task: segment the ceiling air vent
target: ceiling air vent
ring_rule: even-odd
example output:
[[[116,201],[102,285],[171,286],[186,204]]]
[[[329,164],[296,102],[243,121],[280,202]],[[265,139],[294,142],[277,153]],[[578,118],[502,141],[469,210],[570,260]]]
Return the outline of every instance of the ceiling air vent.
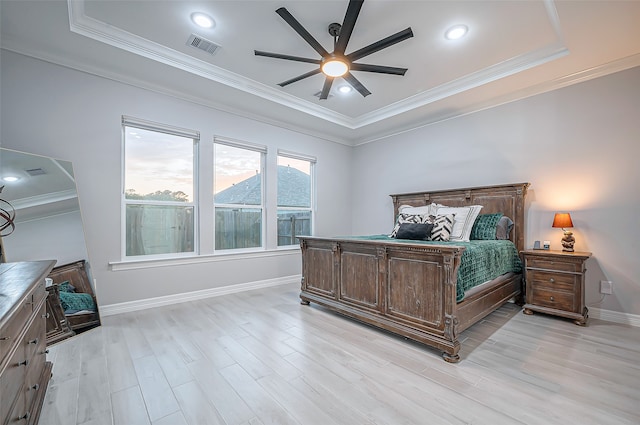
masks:
[[[33,169],[29,169],[24,171],[27,173],[31,176],[34,176],[43,175],[47,173],[41,168],[35,168]]]
[[[186,44],[189,46],[196,48],[205,52],[213,56],[221,47],[221,46],[209,40],[207,40],[195,34],[191,34]]]

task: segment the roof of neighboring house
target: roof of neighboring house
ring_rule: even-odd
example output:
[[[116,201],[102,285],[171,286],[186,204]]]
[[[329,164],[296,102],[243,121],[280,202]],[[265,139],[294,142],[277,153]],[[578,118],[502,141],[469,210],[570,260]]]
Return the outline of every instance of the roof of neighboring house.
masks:
[[[299,170],[288,166],[278,166],[278,206],[310,207],[311,194],[310,175]],[[238,183],[216,194],[214,199],[216,203],[251,205],[261,205],[261,173],[257,174]]]

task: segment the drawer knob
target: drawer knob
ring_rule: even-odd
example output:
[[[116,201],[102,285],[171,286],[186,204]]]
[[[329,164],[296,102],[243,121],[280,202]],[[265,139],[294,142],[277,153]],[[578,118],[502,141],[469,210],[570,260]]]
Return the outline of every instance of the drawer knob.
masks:
[[[28,420],[30,417],[30,412],[26,412],[25,414],[19,417],[18,416],[18,420]]]
[[[554,278],[550,278],[549,280],[551,283],[555,283],[555,279]]]
[[[5,341],[10,339],[10,337],[8,336],[4,336],[6,337],[0,337],[0,341]]]
[[[29,362],[28,359],[27,359],[23,361],[18,363],[18,366],[23,366],[21,365],[27,366]]]
[[[29,341],[28,344],[34,344],[34,345],[38,344],[39,340],[40,339],[36,338],[34,339]]]
[[[36,392],[39,388],[39,384],[36,384],[31,387],[32,390],[36,390]]]
[[[555,301],[554,297],[552,295],[550,298],[550,301]]]
[[[41,316],[41,317],[45,319],[48,319],[50,316],[50,314],[48,313],[44,314]]]

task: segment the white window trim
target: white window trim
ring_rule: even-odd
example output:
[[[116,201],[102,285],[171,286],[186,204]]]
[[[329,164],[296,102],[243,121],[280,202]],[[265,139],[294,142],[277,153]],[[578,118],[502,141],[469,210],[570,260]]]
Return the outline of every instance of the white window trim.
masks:
[[[215,215],[216,208],[246,208],[261,209],[261,246],[257,247],[245,248],[218,249],[215,245],[215,217],[214,219],[213,234],[214,243],[213,252],[214,255],[221,255],[237,253],[262,252],[267,250],[267,242],[266,238],[268,225],[267,220],[266,193],[265,189],[266,181],[266,166],[267,146],[236,139],[216,135],[213,140],[214,146],[214,159],[213,164],[214,188],[215,186],[215,144],[220,144],[241,149],[249,150],[260,153],[260,165],[261,187],[261,204],[228,204],[215,202],[215,195],[212,196],[213,208],[214,217]]]
[[[200,132],[198,131],[160,123],[142,119],[123,115],[122,118],[122,126],[128,126],[151,131],[161,132],[174,135],[200,140]]]
[[[313,156],[297,153],[295,152],[278,149],[276,160],[281,156],[310,162],[310,174],[311,194],[311,198],[310,200],[311,204],[309,208],[301,207],[281,207],[276,204],[276,218],[277,216],[277,212],[284,209],[291,210],[310,211],[311,215],[311,235],[315,235],[316,209],[316,197],[315,174],[315,167],[317,162],[317,158]],[[292,244],[294,245],[278,245],[276,249],[289,249],[298,245]]]
[[[200,238],[199,221],[199,201],[198,194],[199,170],[198,165],[200,137],[200,132],[179,127],[123,115],[121,123],[121,255],[121,262],[148,260],[149,261],[159,261],[191,257],[199,255],[199,242]],[[125,155],[126,149],[125,144],[126,136],[125,127],[130,127],[188,138],[193,140],[193,202],[183,203],[161,201],[127,200],[126,195],[125,179],[126,161]],[[175,205],[193,207],[194,245],[193,251],[180,253],[174,253],[128,256],[126,254],[126,207],[130,204],[167,205]]]

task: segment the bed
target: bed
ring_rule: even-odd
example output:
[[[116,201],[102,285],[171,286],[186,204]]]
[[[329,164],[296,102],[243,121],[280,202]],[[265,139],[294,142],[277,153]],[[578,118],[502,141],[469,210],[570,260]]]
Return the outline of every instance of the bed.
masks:
[[[424,344],[441,351],[444,360],[454,363],[460,360],[459,352],[460,348],[459,334],[511,299],[522,300],[522,270],[505,273],[464,291],[462,295],[458,292],[458,276],[464,251],[469,248],[464,243],[452,242],[427,243],[380,237],[327,237],[299,236],[302,256],[301,304],[313,302],[343,315]],[[424,207],[434,203],[454,207],[482,205],[482,214],[502,213],[514,222],[508,238],[517,254],[524,248],[524,232],[525,196],[529,183],[513,184],[391,195],[394,207],[394,223],[403,206]]]

